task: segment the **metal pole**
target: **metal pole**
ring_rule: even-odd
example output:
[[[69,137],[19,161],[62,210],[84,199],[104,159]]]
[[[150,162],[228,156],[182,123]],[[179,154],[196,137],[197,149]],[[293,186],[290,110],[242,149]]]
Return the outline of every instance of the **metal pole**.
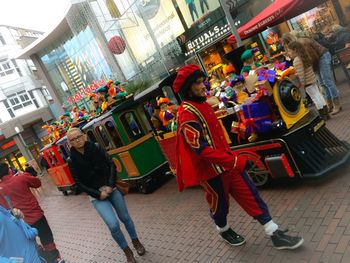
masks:
[[[238,48],[239,47],[243,45],[241,38],[238,33],[237,30],[236,25],[235,27],[234,22],[231,15],[228,7],[227,4],[225,4],[224,0],[219,0],[220,3],[225,14],[227,20],[230,26],[232,34],[233,34],[236,40]]]

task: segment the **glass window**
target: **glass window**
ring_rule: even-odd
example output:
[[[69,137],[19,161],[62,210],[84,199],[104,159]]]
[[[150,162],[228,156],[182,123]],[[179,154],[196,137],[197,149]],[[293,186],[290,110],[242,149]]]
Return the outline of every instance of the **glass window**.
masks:
[[[136,115],[132,112],[125,112],[121,117],[121,119],[125,129],[126,129],[129,136],[132,140],[135,140],[143,136],[144,136],[144,132],[142,130],[140,125],[137,120]]]
[[[110,148],[110,145],[107,133],[106,132],[103,127],[103,126],[100,125],[95,128],[96,133],[98,134],[101,139],[103,143],[107,150],[108,149]]]
[[[117,148],[124,146],[121,140],[120,136],[115,126],[112,121],[107,121],[105,124],[106,129],[113,141],[113,142]]]
[[[9,96],[8,95],[8,99],[9,103],[6,104],[8,111],[15,111],[21,109],[21,108],[29,106],[33,104],[33,100],[35,104],[35,99],[29,97],[26,91],[20,91],[16,93]]]
[[[10,69],[11,68],[9,62],[5,62],[7,63],[3,63],[2,66],[4,70]]]

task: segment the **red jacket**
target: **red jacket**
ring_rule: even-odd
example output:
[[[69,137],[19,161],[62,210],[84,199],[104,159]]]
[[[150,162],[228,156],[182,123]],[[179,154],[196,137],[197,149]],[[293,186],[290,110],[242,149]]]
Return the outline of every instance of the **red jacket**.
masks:
[[[241,172],[245,163],[243,158],[238,159],[234,152],[230,150],[230,148],[225,138],[222,127],[217,118],[214,111],[208,103],[198,103],[191,101],[183,101],[179,108],[178,113],[177,145],[176,143],[177,157],[176,172],[179,191],[182,191],[186,187],[197,185],[202,181],[213,178],[226,171]]]
[[[41,181],[27,173],[16,176],[5,176],[1,179],[0,184],[0,205],[8,209],[9,208],[4,198],[6,195],[9,197],[14,208],[18,208],[23,212],[24,216],[24,221],[30,225],[36,223],[44,214],[37,200],[29,188],[39,188],[41,185]]]

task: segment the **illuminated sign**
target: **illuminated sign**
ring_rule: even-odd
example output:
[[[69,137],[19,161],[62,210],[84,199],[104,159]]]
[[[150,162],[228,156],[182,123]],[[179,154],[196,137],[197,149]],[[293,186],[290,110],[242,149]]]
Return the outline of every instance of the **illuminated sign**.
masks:
[[[67,97],[67,101],[71,104],[75,103],[82,99],[89,94],[92,93],[98,88],[105,84],[105,82],[104,80],[100,80],[96,82],[94,80],[89,86],[85,87],[87,88],[81,87],[79,91],[78,91],[73,95],[71,97]]]
[[[8,142],[2,145],[1,144],[1,149],[4,150],[9,148],[17,144],[16,143],[14,140],[12,140]]]

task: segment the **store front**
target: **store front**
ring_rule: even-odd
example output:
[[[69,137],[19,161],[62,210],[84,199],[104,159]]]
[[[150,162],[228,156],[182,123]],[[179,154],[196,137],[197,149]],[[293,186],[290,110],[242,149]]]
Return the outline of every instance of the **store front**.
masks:
[[[225,78],[225,72],[224,67],[227,62],[224,58],[225,55],[233,50],[235,47],[227,43],[226,39],[230,34],[230,27],[227,22],[225,15],[221,7],[218,8],[210,12],[202,21],[198,22],[177,38],[182,50],[186,57],[186,64],[194,63],[202,66],[205,71],[210,75],[214,74],[216,78],[221,79]],[[236,19],[241,23],[245,23],[250,18],[247,14]]]

